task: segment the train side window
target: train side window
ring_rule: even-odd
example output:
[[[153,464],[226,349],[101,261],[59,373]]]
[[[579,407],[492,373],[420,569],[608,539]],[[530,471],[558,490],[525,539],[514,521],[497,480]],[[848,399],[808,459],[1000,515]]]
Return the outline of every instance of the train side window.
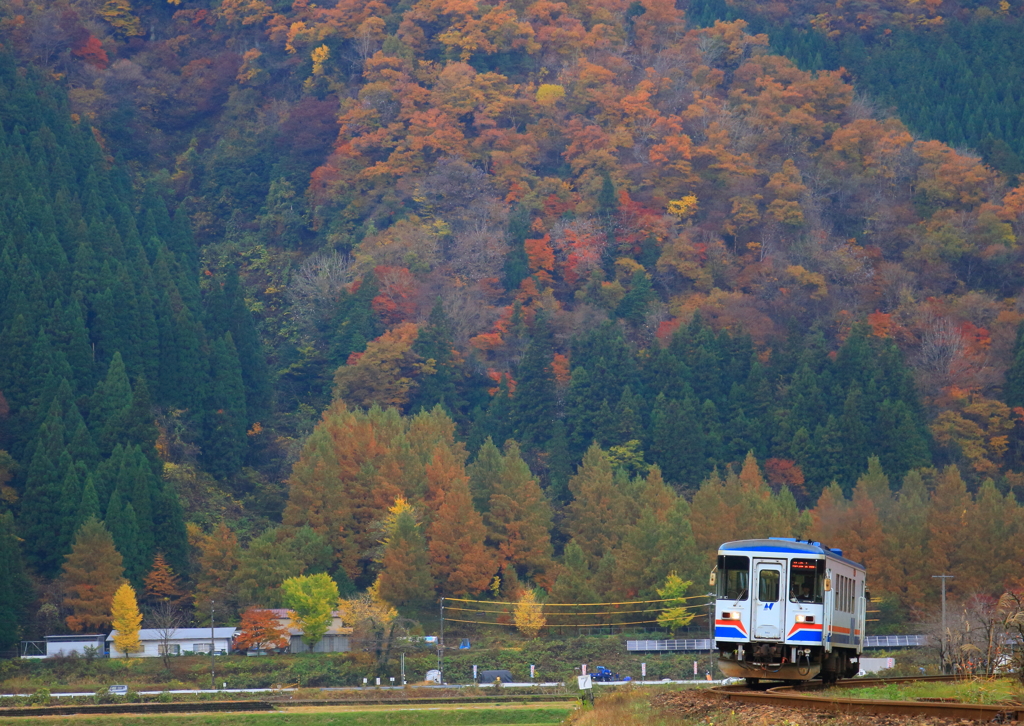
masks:
[[[780,573],[776,570],[762,569],[760,573],[758,587],[758,600],[761,602],[777,602],[779,599],[780,581]]]
[[[717,598],[726,600],[741,601],[748,599],[750,563],[748,556],[720,555],[718,561]]]

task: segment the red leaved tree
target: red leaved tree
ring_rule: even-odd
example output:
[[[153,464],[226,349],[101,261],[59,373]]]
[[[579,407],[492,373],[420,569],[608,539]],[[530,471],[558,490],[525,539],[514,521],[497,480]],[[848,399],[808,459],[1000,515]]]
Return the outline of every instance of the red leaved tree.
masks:
[[[282,649],[288,647],[289,643],[288,633],[277,618],[272,610],[251,607],[241,614],[240,631],[235,640],[235,647],[240,650],[246,650],[250,649],[261,650],[272,648]]]

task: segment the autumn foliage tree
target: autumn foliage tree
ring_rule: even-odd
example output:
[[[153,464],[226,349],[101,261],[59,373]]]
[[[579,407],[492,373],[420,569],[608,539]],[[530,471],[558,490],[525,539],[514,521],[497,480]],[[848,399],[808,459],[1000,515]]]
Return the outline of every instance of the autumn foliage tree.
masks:
[[[311,650],[320,641],[331,625],[333,613],[339,600],[337,584],[325,573],[289,578],[282,583],[285,604],[291,611],[292,625],[302,631],[302,639]]]
[[[179,579],[172,569],[167,563],[162,553],[158,552],[154,558],[153,567],[144,580],[146,599],[152,602],[167,602],[175,604],[179,603],[185,595],[181,587]]]
[[[396,606],[423,605],[432,600],[433,590],[426,541],[414,509],[405,498],[399,497],[389,511],[384,526],[383,550],[379,562],[381,570],[375,585],[381,599]]]
[[[241,650],[253,649],[258,650],[287,648],[289,641],[287,632],[281,625],[274,612],[267,609],[256,607],[249,607],[242,613],[239,628],[239,633],[235,639],[235,647]]]
[[[124,582],[124,572],[121,555],[114,546],[112,537],[100,521],[92,518],[82,524],[76,534],[71,553],[66,557],[62,572],[66,592],[64,603],[73,613],[66,618],[67,625],[72,631],[97,630],[111,625],[111,609],[114,596]]]
[[[138,607],[134,589],[127,583],[122,583],[115,593],[112,599],[110,617],[111,625],[116,633],[113,639],[114,646],[128,658],[131,653],[142,651],[142,645],[140,641],[140,629],[143,617]]]

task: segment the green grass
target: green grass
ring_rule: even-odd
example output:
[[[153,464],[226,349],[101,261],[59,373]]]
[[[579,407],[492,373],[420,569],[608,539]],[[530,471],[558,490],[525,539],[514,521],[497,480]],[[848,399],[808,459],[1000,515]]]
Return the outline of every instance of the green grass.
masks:
[[[224,714],[182,714],[139,716],[116,716],[108,715],[64,717],[35,717],[31,722],[58,723],[72,723],[76,726],[250,726],[319,726],[329,724],[333,726],[546,726],[563,723],[572,708],[552,708],[409,710],[350,712]],[[4,726],[29,723],[25,717],[0,718],[0,725]]]
[[[964,703],[991,704],[1009,701],[1020,701],[1022,697],[1021,684],[1009,679],[979,679],[958,682],[890,684],[876,687],[831,689],[826,691],[827,695],[839,698],[880,699],[903,701],[925,698],[953,698]]]

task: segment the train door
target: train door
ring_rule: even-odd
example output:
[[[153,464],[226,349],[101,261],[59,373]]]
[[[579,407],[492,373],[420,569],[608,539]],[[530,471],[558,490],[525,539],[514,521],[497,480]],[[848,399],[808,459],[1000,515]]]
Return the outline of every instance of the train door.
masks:
[[[784,580],[786,571],[784,562],[776,560],[755,560],[753,616],[753,634],[755,639],[781,640],[784,632],[785,616]]]
[[[824,648],[826,652],[832,651],[831,634],[833,610],[835,600],[832,585],[832,571],[830,567],[826,572],[823,615],[823,628]]]

